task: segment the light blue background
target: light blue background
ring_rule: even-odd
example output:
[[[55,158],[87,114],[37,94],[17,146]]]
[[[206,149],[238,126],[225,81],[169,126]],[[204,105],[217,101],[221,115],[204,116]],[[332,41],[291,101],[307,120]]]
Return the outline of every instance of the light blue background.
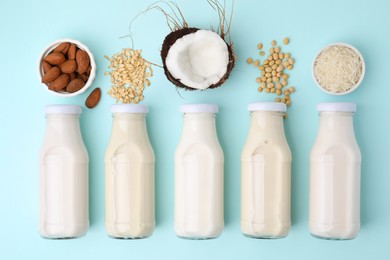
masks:
[[[236,0],[232,28],[232,37],[237,58],[236,66],[227,83],[218,89],[201,92],[176,91],[175,87],[167,81],[161,69],[155,68],[151,86],[145,92],[144,104],[151,106],[147,120],[150,138],[156,154],[156,212],[157,228],[151,238],[133,241],[115,240],[107,237],[104,228],[103,156],[110,135],[111,117],[109,106],[115,102],[106,93],[109,87],[109,78],[103,75],[109,65],[102,55],[111,55],[130,45],[129,39],[118,39],[128,33],[129,20],[153,1],[116,0],[108,1],[0,1],[0,73],[1,77],[0,114],[1,125],[0,160],[1,172],[0,189],[0,259],[215,259],[389,259],[390,208],[389,139],[390,125],[388,118],[389,89],[390,1],[383,0],[275,1]],[[53,41],[65,37],[74,38],[86,44],[94,54],[98,66],[97,77],[92,87],[102,87],[103,94],[100,104],[93,110],[84,110],[81,119],[82,132],[90,157],[90,228],[87,235],[79,239],[58,241],[42,239],[37,233],[37,157],[43,135],[45,121],[42,108],[45,104],[60,103],[83,104],[89,91],[78,97],[66,99],[51,95],[40,85],[36,70],[38,56],[44,47]],[[263,41],[268,49],[270,40],[280,41],[287,35],[292,43],[282,49],[291,52],[297,63],[291,74],[290,81],[297,88],[284,128],[293,154],[292,177],[292,227],[288,238],[276,240],[258,240],[246,238],[239,232],[239,161],[241,149],[246,137],[249,119],[246,107],[250,101],[270,101],[274,96],[258,93],[255,81],[258,71],[244,62],[247,57],[257,57],[256,44]],[[349,101],[358,103],[358,110],[355,116],[355,131],[362,153],[361,217],[362,227],[358,237],[351,241],[330,241],[315,239],[309,235],[307,226],[308,194],[308,155],[316,133],[318,120],[314,105],[323,101]],[[189,241],[175,237],[173,230],[173,155],[181,130],[181,116],[178,110],[179,104],[192,102],[213,102],[221,107],[217,118],[219,138],[225,153],[225,229],[219,239],[206,241]],[[350,43],[361,51],[366,61],[366,77],[358,90],[346,96],[337,97],[324,94],[312,82],[310,67],[314,56],[324,45],[339,41]],[[143,49],[144,57],[161,65],[159,50],[164,37],[169,31],[161,14],[152,12],[134,22],[135,47]],[[178,2],[191,26],[205,28],[217,25],[217,17],[205,1],[182,1]]]

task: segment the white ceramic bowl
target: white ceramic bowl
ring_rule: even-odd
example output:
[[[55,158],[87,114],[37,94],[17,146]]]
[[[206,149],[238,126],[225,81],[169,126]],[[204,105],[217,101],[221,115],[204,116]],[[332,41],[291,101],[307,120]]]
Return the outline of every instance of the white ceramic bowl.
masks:
[[[70,93],[63,91],[56,91],[50,90],[46,84],[45,83],[41,83],[46,90],[55,95],[63,97],[71,97],[76,96],[86,91],[92,84],[95,78],[96,74],[96,65],[93,54],[91,52],[88,48],[87,46],[76,40],[71,39],[67,38],[63,38],[65,39],[60,39],[55,41],[51,43],[44,49],[39,57],[38,62],[38,69],[39,81],[41,81],[43,74],[43,70],[41,66],[41,62],[45,56],[46,56],[57,46],[61,43],[64,42],[69,42],[74,44],[79,48],[87,52],[89,56],[90,60],[91,70],[89,77],[83,88],[76,92]]]
[[[363,57],[359,51],[354,47],[348,44],[340,42],[336,42],[328,45],[321,49],[317,54],[313,60],[312,65],[312,76],[314,81],[319,88],[323,91],[328,94],[335,95],[344,95],[352,92],[357,89],[363,80],[365,73],[365,63]],[[314,72],[315,63],[318,57],[323,51],[332,46],[343,46],[347,47],[351,49],[358,55],[362,62],[362,72],[360,77],[357,83],[348,90],[343,92],[336,93],[328,90],[321,86],[317,79],[316,78]]]

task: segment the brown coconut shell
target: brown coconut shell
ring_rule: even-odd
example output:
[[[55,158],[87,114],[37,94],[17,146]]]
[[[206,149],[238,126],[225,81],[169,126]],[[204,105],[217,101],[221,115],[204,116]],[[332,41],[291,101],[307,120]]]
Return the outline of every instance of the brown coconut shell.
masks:
[[[198,28],[190,28],[187,27],[173,31],[167,35],[163,42],[161,52],[161,56],[163,64],[164,72],[168,80],[178,87],[183,88],[187,90],[197,90],[199,89],[192,88],[180,82],[180,79],[177,79],[172,76],[167,68],[166,63],[166,58],[170,48],[176,41],[184,36],[195,32],[199,30]],[[207,89],[213,89],[218,87],[224,83],[229,77],[231,72],[233,69],[235,61],[232,45],[226,44],[228,49],[229,55],[229,61],[225,75],[221,79],[220,81],[215,84],[209,86]]]

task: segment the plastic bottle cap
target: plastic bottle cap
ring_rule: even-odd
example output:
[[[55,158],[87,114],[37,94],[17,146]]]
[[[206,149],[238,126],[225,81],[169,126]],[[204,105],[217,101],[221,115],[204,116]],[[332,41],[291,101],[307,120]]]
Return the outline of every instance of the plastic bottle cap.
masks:
[[[317,104],[317,111],[322,112],[355,112],[356,110],[356,105],[355,103],[339,102],[332,102],[328,103],[321,103]]]
[[[47,114],[81,114],[82,112],[82,110],[81,106],[77,105],[68,105],[64,104],[62,105],[48,105],[44,107],[44,113]]]
[[[215,104],[184,104],[186,105],[181,105],[180,110],[180,112],[185,113],[218,113],[218,106]]]
[[[286,112],[286,106],[284,103],[278,102],[258,102],[254,103],[250,103],[248,106],[248,111],[271,111],[282,112]]]
[[[114,104],[116,105],[111,105],[110,110],[113,113],[148,113],[148,107],[143,105],[135,104]]]

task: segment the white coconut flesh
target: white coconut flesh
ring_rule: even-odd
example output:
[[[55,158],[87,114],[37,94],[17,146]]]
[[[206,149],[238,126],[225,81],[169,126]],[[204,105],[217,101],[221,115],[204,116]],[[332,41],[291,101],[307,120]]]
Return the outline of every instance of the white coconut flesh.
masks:
[[[171,75],[185,85],[192,88],[202,90],[206,89],[212,85],[218,83],[227,71],[229,60],[229,53],[227,45],[223,39],[217,33],[207,30],[199,30],[193,33],[188,34],[176,40],[169,50],[166,59],[166,66]]]

